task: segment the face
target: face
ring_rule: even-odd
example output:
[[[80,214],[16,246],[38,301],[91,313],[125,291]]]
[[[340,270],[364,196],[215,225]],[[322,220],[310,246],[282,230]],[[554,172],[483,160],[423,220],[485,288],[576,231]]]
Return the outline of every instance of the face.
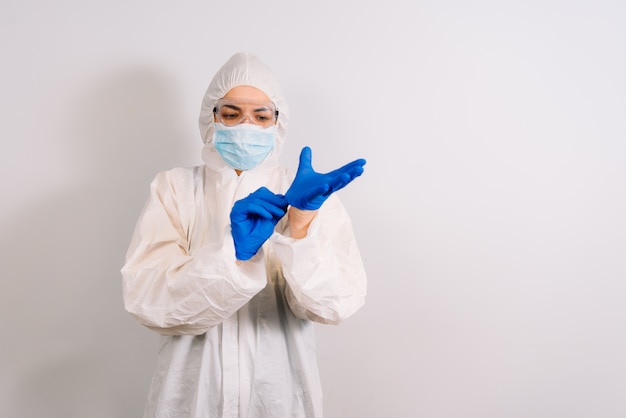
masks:
[[[254,87],[250,86],[242,85],[233,88],[226,93],[223,98],[217,101],[214,111],[214,122],[218,122],[228,126],[235,126],[239,124],[246,123],[257,125],[263,128],[267,128],[277,122],[277,114],[275,106],[264,92]],[[238,176],[243,172],[239,169],[234,169]]]
[[[214,113],[214,122],[218,122],[228,126],[235,126],[242,123],[248,123],[257,125],[263,128],[266,128],[276,123],[277,119],[277,114],[275,106],[264,92],[252,86],[237,86],[227,92],[225,96],[216,102]]]

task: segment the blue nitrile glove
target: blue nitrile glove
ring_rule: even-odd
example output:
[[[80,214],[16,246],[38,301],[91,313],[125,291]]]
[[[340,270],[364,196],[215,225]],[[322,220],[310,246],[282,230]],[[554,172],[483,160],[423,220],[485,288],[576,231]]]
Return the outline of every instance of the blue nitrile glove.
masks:
[[[299,164],[296,175],[291,185],[285,195],[285,198],[290,205],[299,209],[306,210],[317,210],[331,194],[344,187],[357,177],[363,173],[366,160],[362,159],[358,159],[347,164],[335,170],[325,174],[315,172],[311,164],[311,149],[307,146],[302,149],[300,156]]]
[[[247,260],[254,256],[265,241],[272,235],[275,226],[281,218],[285,215],[288,205],[283,195],[277,195],[273,193],[265,187],[261,187],[243,199],[236,201],[230,213],[231,225],[231,230],[235,246],[236,258],[239,260]]]

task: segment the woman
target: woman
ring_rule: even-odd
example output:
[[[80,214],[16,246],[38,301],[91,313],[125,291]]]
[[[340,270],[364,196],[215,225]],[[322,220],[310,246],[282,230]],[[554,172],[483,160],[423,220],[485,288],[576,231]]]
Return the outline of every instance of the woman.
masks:
[[[366,276],[349,217],[335,193],[362,173],[365,160],[357,160],[327,174],[316,173],[311,166],[311,149],[304,147],[295,178],[277,163],[288,123],[288,108],[270,69],[251,53],[237,53],[215,74],[203,100],[200,118],[204,165],[191,168],[176,168],[159,173],[152,182],[150,195],[139,219],[122,270],[125,308],[142,324],[163,336],[144,417],[322,417],[322,394],[316,360],[313,322],[335,324],[355,313],[365,303]]]

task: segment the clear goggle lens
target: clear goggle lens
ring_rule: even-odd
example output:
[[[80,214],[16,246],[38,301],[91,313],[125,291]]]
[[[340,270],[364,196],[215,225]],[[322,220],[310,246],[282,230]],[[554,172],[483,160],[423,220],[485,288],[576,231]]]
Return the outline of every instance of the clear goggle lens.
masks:
[[[217,102],[213,111],[216,118],[217,122],[221,123],[226,126],[235,126],[245,122],[254,124],[266,128],[276,123],[278,115],[278,111],[273,103],[269,102],[254,102],[245,100],[225,99],[220,99]]]

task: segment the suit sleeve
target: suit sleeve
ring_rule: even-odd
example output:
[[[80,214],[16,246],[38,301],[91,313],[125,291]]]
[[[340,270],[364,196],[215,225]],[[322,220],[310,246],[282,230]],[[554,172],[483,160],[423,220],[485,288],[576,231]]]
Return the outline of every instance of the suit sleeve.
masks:
[[[307,236],[301,239],[290,238],[288,228],[281,234],[275,234],[271,237],[275,252],[282,265],[282,271],[287,284],[286,297],[290,307],[296,316],[322,323],[336,324],[349,317],[362,307],[365,300],[367,284],[364,266],[356,241],[351,221],[344,207],[336,195],[332,195],[324,204],[311,224]]]
[[[236,263],[233,243],[228,224],[223,227],[224,231],[211,232],[212,240],[190,251],[190,240],[194,230],[196,199],[194,195],[194,177],[192,171],[180,169],[159,173],[151,184],[149,197],[137,223],[122,269],[124,306],[126,310],[143,325],[163,335],[200,335],[232,315],[267,285],[262,251],[246,263]]]

